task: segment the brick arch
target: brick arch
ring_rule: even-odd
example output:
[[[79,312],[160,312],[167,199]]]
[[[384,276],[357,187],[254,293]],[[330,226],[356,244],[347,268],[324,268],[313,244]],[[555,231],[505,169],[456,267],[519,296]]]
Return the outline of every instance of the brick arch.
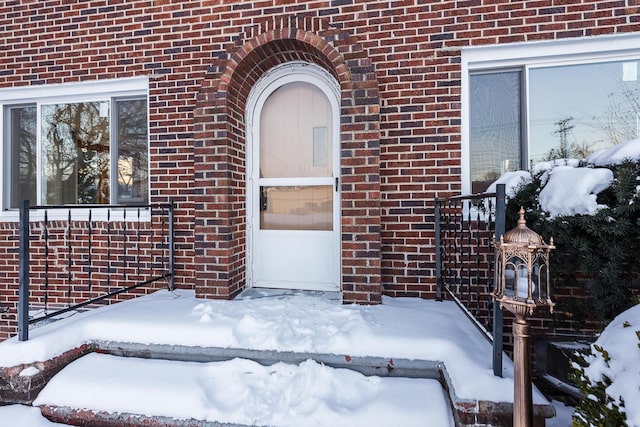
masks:
[[[261,33],[227,52],[224,63],[213,67],[202,85],[195,114],[196,128],[194,152],[196,288],[199,297],[232,298],[246,286],[246,144],[245,107],[250,91],[261,77],[275,66],[294,61],[313,63],[325,69],[338,81],[341,92],[341,164],[342,186],[341,190],[342,242],[342,289],[344,302],[380,303],[382,291],[380,265],[380,206],[379,97],[376,76],[370,61],[357,43],[344,43],[349,37],[335,37],[335,29],[325,36],[296,28],[281,28]],[[333,39],[342,41],[339,45],[331,43]]]

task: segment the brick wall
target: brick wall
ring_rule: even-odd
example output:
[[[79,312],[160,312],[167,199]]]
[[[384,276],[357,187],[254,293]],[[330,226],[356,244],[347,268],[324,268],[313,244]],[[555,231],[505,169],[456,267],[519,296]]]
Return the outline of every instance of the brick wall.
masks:
[[[17,246],[18,244],[18,229],[17,224],[9,223],[2,223],[0,226],[0,341],[16,333],[17,321],[17,314],[15,309],[18,303],[18,287],[19,267]]]
[[[638,5],[629,1],[550,0],[506,2],[484,0],[452,1],[371,1],[339,0],[317,1],[117,1],[9,0],[0,4],[0,28],[4,37],[0,57],[0,88],[147,75],[150,79],[150,169],[152,202],[176,201],[178,222],[176,227],[178,286],[197,288],[200,296],[231,297],[245,286],[246,224],[245,176],[244,103],[252,84],[269,67],[294,59],[313,62],[331,72],[340,84],[342,103],[342,277],[345,301],[380,302],[381,285],[387,294],[427,297],[434,296],[433,201],[437,194],[442,197],[460,192],[460,106],[460,49],[467,46],[583,37],[640,30]],[[13,298],[16,254],[9,225],[2,226],[0,301]]]

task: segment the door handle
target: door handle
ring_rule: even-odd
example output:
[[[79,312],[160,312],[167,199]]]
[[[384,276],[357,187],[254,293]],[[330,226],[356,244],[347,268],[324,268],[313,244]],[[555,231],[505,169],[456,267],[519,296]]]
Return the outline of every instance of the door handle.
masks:
[[[266,211],[267,209],[267,205],[268,201],[266,189],[264,187],[260,187],[260,211]]]
[[[339,190],[339,177],[335,177],[335,191],[338,192]]]

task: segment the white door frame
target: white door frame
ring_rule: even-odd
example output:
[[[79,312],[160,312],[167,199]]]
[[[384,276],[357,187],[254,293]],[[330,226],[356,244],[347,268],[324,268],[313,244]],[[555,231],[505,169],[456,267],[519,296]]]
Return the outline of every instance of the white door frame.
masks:
[[[247,263],[247,287],[253,286],[255,278],[255,262],[254,249],[257,239],[256,235],[259,229],[259,195],[255,183],[259,176],[259,151],[256,146],[260,137],[260,118],[263,106],[270,94],[283,85],[295,82],[304,82],[312,84],[322,91],[330,102],[332,114],[333,156],[333,170],[337,189],[334,193],[333,213],[334,235],[334,262],[336,266],[335,289],[325,289],[339,291],[341,287],[341,225],[340,216],[341,210],[339,185],[340,175],[340,90],[338,82],[325,70],[314,64],[296,61],[277,66],[265,73],[253,87],[247,99],[245,115],[246,119],[246,157],[247,183],[246,187],[247,225],[247,245],[246,249]]]

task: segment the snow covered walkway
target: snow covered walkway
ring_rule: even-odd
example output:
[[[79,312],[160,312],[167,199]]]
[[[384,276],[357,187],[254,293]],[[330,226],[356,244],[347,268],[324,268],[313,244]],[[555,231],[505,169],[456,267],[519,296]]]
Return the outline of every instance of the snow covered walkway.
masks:
[[[385,298],[380,306],[341,305],[338,301],[301,294],[285,295],[224,301],[196,299],[192,291],[178,290],[173,292],[164,291],[80,314],[31,330],[31,340],[23,343],[13,339],[0,343],[0,368],[21,366],[23,376],[38,375],[40,363],[88,343],[102,343],[107,347],[115,343],[197,349],[231,349],[302,354],[339,355],[344,360],[355,358],[372,358],[438,362],[448,380],[449,394],[461,402],[513,402],[513,365],[505,356],[503,378],[495,377],[492,372],[491,345],[453,303],[404,298]],[[68,406],[110,412],[128,412],[136,408],[135,414],[215,420],[242,424],[248,421],[277,425],[351,425],[350,417],[371,417],[371,425],[447,425],[447,421],[433,423],[421,423],[432,418],[450,420],[449,402],[438,382],[428,379],[366,377],[350,370],[330,368],[312,360],[297,364],[280,363],[266,367],[251,361],[238,359],[219,362],[201,363],[118,358],[107,355],[90,354],[72,363],[52,380],[35,401],[36,405]],[[168,386],[174,403],[168,405],[156,393]],[[386,413],[395,420],[402,414],[422,422],[390,423]],[[543,396],[534,390],[534,404],[548,404]],[[90,381],[87,370],[99,373]],[[130,396],[121,390],[132,390]]]
[[[191,419],[250,426],[352,426],[359,425],[387,427],[391,425],[414,426],[453,426],[453,419],[446,395],[438,381],[423,379],[366,377],[359,373],[345,369],[334,369],[309,360],[297,365],[278,363],[267,367],[245,359],[207,363],[183,362],[129,358],[94,353],[78,359],[53,378],[33,404],[39,406],[49,405],[54,407],[82,408],[111,413],[137,414],[149,417],[164,417],[187,420]]]

